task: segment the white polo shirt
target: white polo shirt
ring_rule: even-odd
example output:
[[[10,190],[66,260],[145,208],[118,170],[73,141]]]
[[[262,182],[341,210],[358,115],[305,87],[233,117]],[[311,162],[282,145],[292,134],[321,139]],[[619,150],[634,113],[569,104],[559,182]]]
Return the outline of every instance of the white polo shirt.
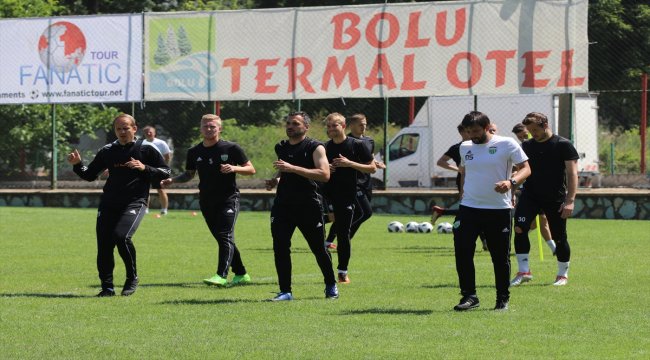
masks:
[[[153,141],[149,141],[146,139],[144,139],[143,143],[147,143],[153,145],[163,156],[170,153],[171,151],[168,145],[165,141],[162,140],[154,137]]]
[[[510,191],[503,194],[499,193],[494,190],[496,182],[511,179],[513,165],[522,163],[528,159],[521,147],[513,138],[494,135],[486,144],[475,144],[470,140],[463,142],[460,147],[461,165],[465,168],[465,172],[461,205],[474,208],[489,209],[508,209],[512,208]]]

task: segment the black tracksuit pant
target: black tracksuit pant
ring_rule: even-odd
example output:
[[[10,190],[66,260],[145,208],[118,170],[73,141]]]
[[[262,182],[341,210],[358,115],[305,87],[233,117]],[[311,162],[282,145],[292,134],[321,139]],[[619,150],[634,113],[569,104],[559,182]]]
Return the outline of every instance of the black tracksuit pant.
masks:
[[[234,230],[240,207],[238,197],[233,196],[223,201],[216,201],[210,198],[200,198],[200,206],[202,214],[209,229],[216,240],[219,248],[218,261],[216,273],[225,279],[231,266],[233,271],[237,275],[242,275],[246,274],[246,270],[241,259],[240,253],[235,244],[234,237]]]
[[[96,224],[97,246],[97,267],[101,283],[102,289],[114,289],[113,279],[114,261],[114,248],[117,247],[119,254],[124,262],[125,266],[127,279],[133,279],[137,277],[136,252],[132,239],[133,236],[145,214],[146,205],[141,201],[137,201],[124,206],[120,206],[100,204],[98,211]]]
[[[460,206],[454,225],[454,245],[457,271],[462,296],[476,295],[475,270],[473,259],[476,245],[476,240],[481,232],[485,234],[494,269],[496,290],[498,299],[507,301],[509,297],[510,273],[510,260],[509,256],[511,231],[511,209],[483,209]]]
[[[334,285],[336,281],[332,267],[332,261],[329,253],[324,246],[324,222],[321,202],[314,199],[305,199],[299,202],[284,203],[276,198],[271,211],[271,227],[275,264],[279,282],[280,292],[292,292],[291,239],[296,227],[301,231],[311,250],[323,275],[325,285]]]

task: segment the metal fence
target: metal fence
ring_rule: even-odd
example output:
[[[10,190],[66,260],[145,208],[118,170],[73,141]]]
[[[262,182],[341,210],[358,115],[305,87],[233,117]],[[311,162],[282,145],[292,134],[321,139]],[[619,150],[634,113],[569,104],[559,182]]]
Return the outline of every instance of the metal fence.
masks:
[[[119,112],[133,113],[141,129],[145,125],[155,125],[159,137],[169,142],[174,151],[172,167],[176,173],[183,169],[186,149],[200,140],[198,126],[200,117],[206,113],[219,113],[225,121],[224,138],[241,144],[259,171],[254,177],[240,180],[241,187],[259,187],[262,180],[272,174],[273,145],[284,137],[282,119],[289,111],[299,109],[307,111],[315,119],[309,135],[323,141],[327,140],[321,121],[330,111],[345,114],[364,113],[369,121],[368,133],[376,140],[376,152],[383,155],[388,164],[387,172],[375,174],[377,181],[392,187],[415,186],[426,188],[450,186],[454,175],[434,164],[448,147],[460,140],[456,127],[464,113],[475,108],[486,113],[499,127],[500,135],[512,136],[511,127],[529,111],[541,111],[553,118],[553,131],[572,140],[581,155],[579,168],[583,176],[582,185],[593,186],[590,176],[626,175],[647,176],[648,141],[641,142],[641,117],[649,111],[643,107],[642,74],[649,69],[650,47],[646,28],[649,22],[640,11],[633,19],[617,14],[626,26],[620,26],[621,31],[614,31],[615,24],[605,23],[596,15],[608,2],[590,1],[589,52],[590,93],[574,95],[568,121],[559,97],[540,96],[525,98],[517,96],[494,98],[479,96],[475,98],[442,98],[336,99],[292,101],[237,101],[209,103],[179,101],[90,105],[86,104],[56,105],[1,105],[0,110],[0,124],[4,138],[0,148],[0,187],[47,188],[56,183],[58,187],[99,187],[103,182],[86,183],[79,180],[65,161],[65,154],[73,148],[79,148],[87,162],[102,145],[114,139],[111,128],[112,114]],[[90,127],[86,124],[82,135],[75,131],[76,119],[86,118],[91,110],[106,116]],[[52,129],[53,118],[57,119],[56,128]]]

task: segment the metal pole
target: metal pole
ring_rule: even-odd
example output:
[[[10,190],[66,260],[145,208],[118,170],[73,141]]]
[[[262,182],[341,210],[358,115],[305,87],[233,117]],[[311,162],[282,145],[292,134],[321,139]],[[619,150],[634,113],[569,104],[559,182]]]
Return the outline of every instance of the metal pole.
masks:
[[[52,149],[51,172],[51,187],[52,191],[57,189],[58,165],[57,138],[56,127],[56,105],[51,103],[52,132]]]
[[[388,130],[389,108],[389,98],[385,98],[384,119],[384,134],[383,132],[384,138],[384,160],[386,167],[383,172],[383,179],[384,187],[387,187],[388,178],[389,160],[388,137]]]
[[[641,111],[641,116],[640,137],[641,143],[640,166],[640,171],[643,176],[646,172],[646,142],[647,120],[647,112],[648,90],[648,74],[644,73],[642,76],[642,88]]]
[[[611,144],[610,145],[610,175],[614,175],[614,166],[615,148],[615,144],[613,143]]]
[[[409,100],[409,125],[413,124],[414,119],[415,115],[415,101],[414,97],[410,97]]]

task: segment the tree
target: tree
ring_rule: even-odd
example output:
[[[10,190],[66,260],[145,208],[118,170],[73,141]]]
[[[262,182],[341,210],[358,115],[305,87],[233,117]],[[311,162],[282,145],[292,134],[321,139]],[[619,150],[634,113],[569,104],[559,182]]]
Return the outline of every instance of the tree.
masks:
[[[188,38],[185,30],[183,26],[181,25],[178,30],[178,45],[180,53],[181,56],[185,56],[191,53],[192,47],[191,43]]]
[[[159,34],[157,40],[157,46],[156,50],[154,54],[154,63],[161,66],[165,65],[169,63],[171,59],[171,57],[167,49],[167,46],[165,41],[163,38],[162,34]]]

